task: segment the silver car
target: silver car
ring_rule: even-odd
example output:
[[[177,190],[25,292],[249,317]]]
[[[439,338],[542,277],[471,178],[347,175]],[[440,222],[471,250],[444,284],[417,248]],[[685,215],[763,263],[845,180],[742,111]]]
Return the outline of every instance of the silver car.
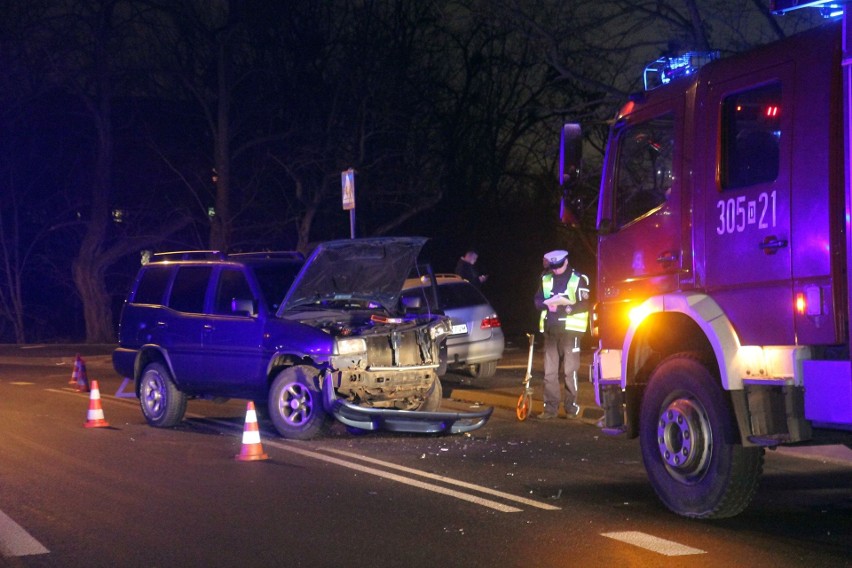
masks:
[[[438,274],[434,276],[437,283],[437,309],[451,318],[452,331],[446,342],[446,363],[449,368],[465,368],[474,378],[488,378],[495,374],[498,362],[502,357],[504,346],[504,337],[499,317],[484,295],[470,283],[456,274]],[[428,307],[435,299],[435,295],[431,293],[432,280],[428,275],[420,278],[410,278],[405,281],[403,288],[403,297],[421,297]],[[445,370],[443,364],[441,371]]]

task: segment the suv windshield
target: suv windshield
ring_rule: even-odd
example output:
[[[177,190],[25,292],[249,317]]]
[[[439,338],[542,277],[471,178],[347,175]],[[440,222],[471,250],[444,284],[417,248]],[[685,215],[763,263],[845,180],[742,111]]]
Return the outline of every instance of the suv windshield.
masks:
[[[251,265],[261,288],[262,293],[267,305],[267,309],[272,313],[276,312],[282,300],[291,286],[303,263],[299,261],[288,261],[290,262],[253,264]]]

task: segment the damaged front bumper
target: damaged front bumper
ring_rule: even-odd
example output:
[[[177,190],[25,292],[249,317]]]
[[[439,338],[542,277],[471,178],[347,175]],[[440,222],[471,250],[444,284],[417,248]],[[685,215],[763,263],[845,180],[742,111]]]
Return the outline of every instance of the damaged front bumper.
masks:
[[[431,412],[364,407],[352,404],[336,396],[331,374],[327,373],[323,381],[323,402],[325,410],[339,421],[348,426],[365,430],[377,430],[382,429],[395,432],[422,433],[426,434],[443,433],[455,434],[473,431],[484,425],[492,414],[494,408],[490,407],[474,412]]]

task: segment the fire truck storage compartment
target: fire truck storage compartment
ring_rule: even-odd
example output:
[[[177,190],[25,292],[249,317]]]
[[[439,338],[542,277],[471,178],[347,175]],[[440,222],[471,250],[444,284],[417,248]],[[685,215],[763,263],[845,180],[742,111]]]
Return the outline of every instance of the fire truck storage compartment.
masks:
[[[839,425],[844,424],[852,426],[852,362],[847,360],[842,361],[805,360],[803,364],[803,374],[805,393],[805,417],[816,423],[832,424]]]

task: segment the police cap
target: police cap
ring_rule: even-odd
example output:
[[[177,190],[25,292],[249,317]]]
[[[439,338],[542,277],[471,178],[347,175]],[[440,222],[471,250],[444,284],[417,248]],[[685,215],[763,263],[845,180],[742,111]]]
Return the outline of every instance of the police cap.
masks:
[[[569,255],[569,252],[565,250],[554,250],[549,252],[544,255],[544,259],[548,267],[552,269],[560,267],[567,259]]]

